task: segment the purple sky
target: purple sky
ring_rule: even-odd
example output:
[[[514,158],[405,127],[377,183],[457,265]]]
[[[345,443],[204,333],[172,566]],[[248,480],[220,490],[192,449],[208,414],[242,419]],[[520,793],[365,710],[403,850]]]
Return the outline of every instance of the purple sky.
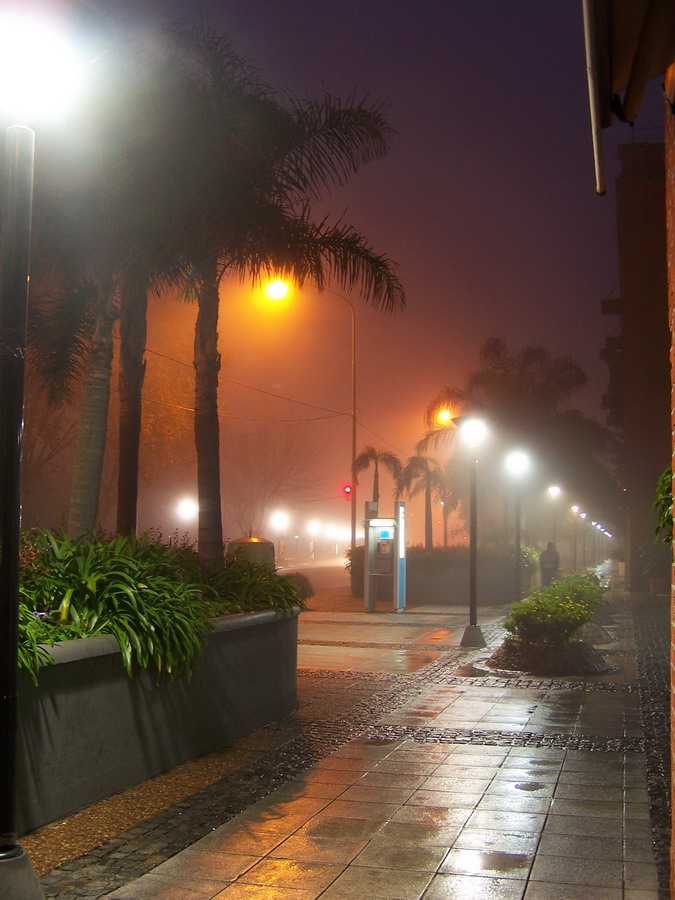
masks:
[[[340,0],[254,0],[223,2],[117,0],[113,5],[121,19],[147,24],[160,22],[164,14],[194,20],[202,13],[276,85],[300,95],[317,96],[323,89],[342,98],[354,91],[384,102],[396,132],[388,159],[366,166],[348,187],[331,195],[325,206],[363,230],[376,248],[398,261],[408,296],[408,312],[389,319],[364,308],[357,296],[360,430],[359,447],[369,442],[410,456],[421,433],[425,405],[445,386],[461,384],[466,373],[477,367],[479,347],[488,336],[501,336],[516,350],[531,342],[576,359],[589,376],[589,386],[577,402],[586,412],[600,416],[600,398],[606,387],[606,371],[597,353],[616,322],[601,317],[600,299],[618,295],[613,183],[618,142],[661,139],[659,105],[649,104],[640,125],[658,127],[633,134],[627,127],[612,128],[605,136],[609,191],[603,199],[595,196],[585,80],[581,1],[565,3],[435,0]],[[335,298],[307,299],[272,325],[247,317],[247,301],[237,286],[221,330],[225,377],[330,409],[349,409],[349,321],[347,308]],[[344,418],[320,428],[319,440],[329,442],[338,456],[327,464],[328,479],[348,477],[349,423]],[[264,414],[274,418],[314,415],[300,406],[266,400]],[[227,391],[230,410],[251,409],[253,392]]]

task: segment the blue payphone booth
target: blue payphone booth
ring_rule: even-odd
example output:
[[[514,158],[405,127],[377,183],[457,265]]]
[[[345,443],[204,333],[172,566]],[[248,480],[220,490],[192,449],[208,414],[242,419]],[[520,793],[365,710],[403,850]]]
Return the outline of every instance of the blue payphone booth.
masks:
[[[385,599],[392,602],[394,611],[401,612],[405,609],[405,549],[406,543],[405,502],[395,502],[394,518],[388,518],[377,516],[377,505],[369,502],[366,506],[365,530],[364,607],[367,612],[375,611],[377,599]]]

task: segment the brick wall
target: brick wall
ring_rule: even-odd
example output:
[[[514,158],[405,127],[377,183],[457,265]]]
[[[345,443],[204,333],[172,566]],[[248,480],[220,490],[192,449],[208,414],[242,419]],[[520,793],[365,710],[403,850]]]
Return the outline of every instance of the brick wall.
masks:
[[[671,333],[671,429],[673,453],[673,469],[675,472],[675,380],[673,376],[675,369],[675,344],[673,340],[675,321],[675,114],[666,103],[665,121],[667,241],[669,317]],[[673,726],[675,717],[675,566],[671,582],[671,652],[670,656],[671,672],[671,797],[675,797],[675,730]],[[675,92],[673,88],[675,81],[675,64],[670,66],[666,80],[670,102],[675,104]],[[675,848],[671,839],[671,896],[675,898]]]

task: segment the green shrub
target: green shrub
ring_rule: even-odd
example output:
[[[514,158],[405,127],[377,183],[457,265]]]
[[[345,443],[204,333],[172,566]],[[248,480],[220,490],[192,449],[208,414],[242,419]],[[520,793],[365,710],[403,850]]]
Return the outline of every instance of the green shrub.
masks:
[[[205,592],[209,599],[210,615],[216,616],[253,611],[263,609],[273,609],[279,611],[289,611],[304,606],[290,577],[277,575],[273,566],[252,563],[244,557],[229,560],[224,567],[205,573]]]
[[[657,513],[657,524],[655,535],[657,539],[667,544],[671,544],[673,537],[673,518],[672,477],[672,467],[668,466],[658,479],[656,490],[656,499],[652,506],[652,510]]]
[[[569,642],[590,619],[602,604],[603,596],[596,579],[578,575],[572,575],[551,583],[545,587],[535,588],[528,599],[515,604],[504,624],[507,630],[517,639],[526,644],[560,646]]]
[[[145,535],[138,539],[119,538],[72,541],[64,535],[35,530],[22,535],[19,625],[19,665],[36,680],[39,667],[52,659],[41,645],[52,645],[60,641],[106,633],[116,636],[128,675],[137,668],[154,671],[159,678],[163,672],[175,678],[188,677],[201,654],[206,633],[213,628],[210,617],[260,609],[286,610],[303,605],[292,582],[277,576],[272,568],[237,560],[218,570],[209,570],[201,564],[193,548],[184,542],[161,543],[161,535]]]
[[[283,577],[294,586],[298,594],[299,598],[304,602],[314,596],[314,592],[313,587],[309,579],[303,574],[299,572],[291,573]]]

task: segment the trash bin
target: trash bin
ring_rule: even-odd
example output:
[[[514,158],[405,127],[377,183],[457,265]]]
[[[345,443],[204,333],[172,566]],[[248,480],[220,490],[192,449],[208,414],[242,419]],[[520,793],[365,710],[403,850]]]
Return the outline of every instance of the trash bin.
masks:
[[[273,542],[259,537],[250,536],[228,541],[226,551],[227,555],[236,558],[244,558],[255,564],[265,564],[274,567],[275,563],[275,550]]]

